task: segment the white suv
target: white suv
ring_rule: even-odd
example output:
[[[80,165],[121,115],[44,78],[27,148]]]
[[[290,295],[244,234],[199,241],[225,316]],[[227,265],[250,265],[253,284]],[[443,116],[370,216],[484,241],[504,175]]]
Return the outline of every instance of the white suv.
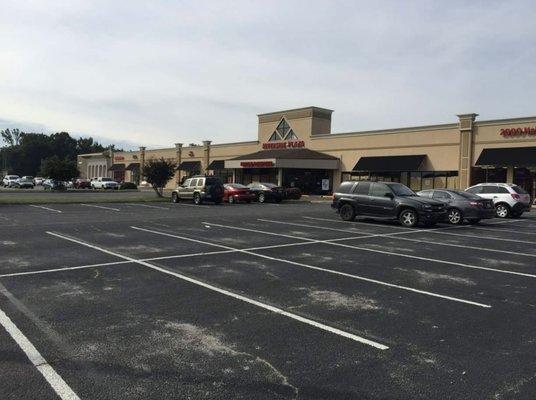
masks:
[[[98,178],[94,178],[91,182],[91,187],[94,189],[117,189],[119,188],[119,184],[117,182],[110,178],[106,177],[96,177]]]
[[[4,187],[12,187],[20,177],[17,175],[7,175],[3,178],[2,183]]]
[[[504,183],[482,183],[466,189],[467,192],[475,194],[483,198],[492,200],[495,206],[497,217],[506,218],[510,216],[515,217],[519,217],[525,212],[529,212],[531,209],[530,195],[522,188],[514,184]]]

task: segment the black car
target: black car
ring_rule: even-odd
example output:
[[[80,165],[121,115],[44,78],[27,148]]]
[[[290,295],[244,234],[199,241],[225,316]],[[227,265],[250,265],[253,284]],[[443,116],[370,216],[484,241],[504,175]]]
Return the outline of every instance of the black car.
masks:
[[[398,220],[403,226],[414,227],[420,222],[428,226],[432,225],[444,219],[446,214],[446,209],[443,202],[421,197],[405,185],[399,183],[362,181],[356,182],[348,181],[342,183],[334,194],[332,207],[336,209],[343,220],[348,221],[354,220],[356,216],[363,216],[377,218]]]
[[[281,202],[285,196],[285,192],[283,188],[277,185],[270,183],[263,183],[255,182],[248,185],[247,186],[253,194],[255,194],[256,199],[259,203],[263,203],[267,201],[273,201],[277,203]]]
[[[462,224],[465,218],[470,224],[476,224],[482,219],[487,219],[494,218],[495,210],[492,200],[484,199],[474,194],[468,192],[448,189],[432,189],[421,191],[417,193],[420,196],[444,202],[446,205],[446,220],[452,224]]]

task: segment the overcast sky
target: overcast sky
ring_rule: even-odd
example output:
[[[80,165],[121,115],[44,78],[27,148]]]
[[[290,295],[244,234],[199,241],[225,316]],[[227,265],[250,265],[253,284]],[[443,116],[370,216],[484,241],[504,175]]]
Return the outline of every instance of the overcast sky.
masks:
[[[68,131],[76,135],[91,135],[105,142],[133,146],[168,147],[177,142],[191,143],[211,139],[216,143],[257,139],[257,114],[311,105],[334,109],[332,131],[339,132],[456,122],[456,113],[476,112],[483,119],[536,115],[536,1],[236,1],[76,1],[12,1],[0,0],[0,129],[18,127],[24,130],[51,132]]]

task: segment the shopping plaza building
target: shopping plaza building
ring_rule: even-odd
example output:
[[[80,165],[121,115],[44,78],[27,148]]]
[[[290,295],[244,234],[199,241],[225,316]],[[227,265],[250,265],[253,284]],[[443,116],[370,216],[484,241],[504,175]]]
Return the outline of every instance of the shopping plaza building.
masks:
[[[81,178],[108,176],[120,181],[139,183],[143,181],[142,166],[151,158],[163,158],[173,161],[177,167],[175,177],[167,187],[173,187],[189,176],[196,174],[218,175],[223,181],[247,184],[255,181],[270,182],[289,187],[300,187],[305,194],[329,194],[343,180],[375,180],[401,182],[416,190],[435,188],[464,188],[480,182],[513,182],[525,188],[534,198],[536,187],[536,117],[479,121],[475,113],[458,115],[454,123],[370,131],[331,133],[332,110],[316,107],[303,108],[258,114],[258,134],[256,140],[241,142],[215,144],[206,139],[199,146],[176,143],[173,147],[148,150],[141,146],[138,151],[118,152],[108,151],[101,153],[79,155],[78,162]]]

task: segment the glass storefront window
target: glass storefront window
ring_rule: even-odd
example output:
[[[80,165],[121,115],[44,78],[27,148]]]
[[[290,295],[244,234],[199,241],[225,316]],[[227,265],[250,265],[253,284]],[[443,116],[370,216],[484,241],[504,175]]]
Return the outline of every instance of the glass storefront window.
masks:
[[[431,189],[433,189],[434,181],[434,172],[423,172],[421,176],[421,180],[422,190]]]
[[[458,171],[451,171],[447,173],[447,185],[446,187],[450,189],[459,189]]]
[[[434,179],[434,185],[433,183],[434,188],[446,188],[447,186],[447,172],[435,172]]]
[[[415,191],[420,191],[421,189],[421,172],[411,172],[410,175],[410,188]]]

